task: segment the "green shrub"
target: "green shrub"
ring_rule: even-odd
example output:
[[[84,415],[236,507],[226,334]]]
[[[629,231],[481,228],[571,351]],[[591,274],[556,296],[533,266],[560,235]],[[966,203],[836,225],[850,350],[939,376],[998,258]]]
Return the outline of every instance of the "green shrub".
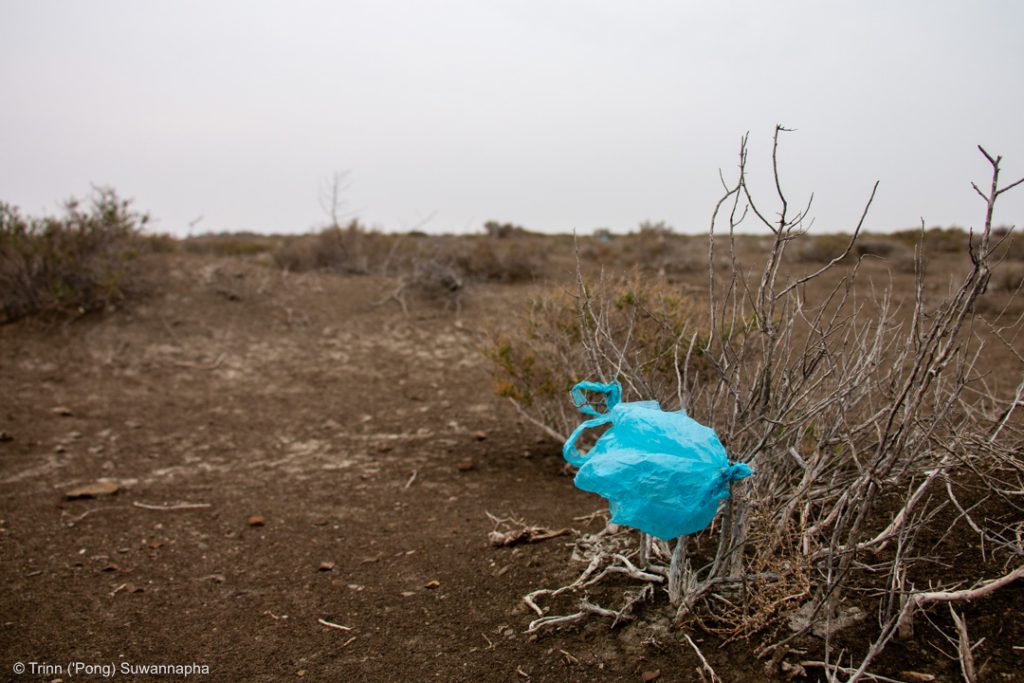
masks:
[[[135,263],[138,254],[148,246],[139,236],[149,216],[131,210],[131,201],[120,199],[112,189],[101,188],[95,191],[84,209],[75,198],[66,202],[64,215],[59,217],[31,218],[22,216],[15,207],[0,202],[0,322],[10,322],[35,313],[80,313],[101,309],[124,300],[139,289],[138,270]]]

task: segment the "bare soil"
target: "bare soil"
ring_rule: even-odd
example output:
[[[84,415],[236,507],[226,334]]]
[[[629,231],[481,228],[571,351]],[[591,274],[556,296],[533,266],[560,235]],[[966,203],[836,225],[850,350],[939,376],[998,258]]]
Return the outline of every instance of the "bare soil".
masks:
[[[482,332],[529,296],[530,286],[480,286],[466,299],[460,315],[421,303],[406,317],[393,302],[375,307],[389,286],[371,277],[288,275],[250,262],[183,254],[154,257],[151,267],[158,289],[130,308],[58,324],[30,320],[0,328],[0,521],[0,669],[0,680],[72,680],[66,675],[13,675],[13,663],[206,664],[208,681],[529,681],[697,681],[698,657],[668,624],[663,594],[638,623],[616,627],[601,619],[532,637],[523,633],[530,618],[520,599],[530,590],[567,584],[582,569],[570,562],[567,536],[510,548],[490,547],[488,513],[550,528],[598,529],[602,522],[579,519],[604,507],[603,500],[576,490],[563,470],[559,444],[540,437],[492,392]],[[974,639],[986,638],[977,661],[989,661],[983,680],[1022,680],[1019,615],[1024,589],[1012,585],[987,602],[965,609]],[[917,641],[892,645],[880,665],[894,676],[908,669],[958,681],[958,665],[939,651],[952,649],[923,626]],[[728,643],[697,631],[692,634],[724,681],[772,679],[747,642]],[[102,479],[118,484],[114,495],[68,500],[67,491]],[[870,628],[845,635],[853,649],[867,645]],[[119,680],[175,680],[171,678],[118,676]]]

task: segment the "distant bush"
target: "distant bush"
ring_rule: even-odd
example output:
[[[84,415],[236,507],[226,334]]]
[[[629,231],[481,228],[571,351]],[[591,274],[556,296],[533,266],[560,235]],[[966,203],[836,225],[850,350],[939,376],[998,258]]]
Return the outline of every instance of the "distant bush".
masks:
[[[905,236],[895,236],[871,234],[860,235],[851,248],[851,235],[833,232],[832,234],[806,235],[794,245],[797,260],[808,263],[826,264],[843,255],[850,248],[842,262],[851,263],[862,257],[874,257],[883,259],[899,272],[913,273],[915,268],[914,247],[917,241],[908,242]]]
[[[148,216],[131,210],[131,202],[119,198],[112,189],[96,189],[85,208],[75,198],[66,202],[64,215],[58,217],[32,218],[22,216],[14,206],[0,202],[0,322],[7,323],[35,313],[79,313],[101,309],[124,300],[139,289],[138,269],[135,264],[138,254],[147,248],[147,242],[140,238],[141,228],[148,222]],[[161,246],[166,246],[166,240],[158,240]],[[148,247],[157,243],[149,238]]]
[[[287,239],[273,251],[273,257],[276,264],[283,269],[295,272],[320,271],[347,274],[367,274],[381,266],[385,261],[397,237],[367,230],[355,219],[345,226],[331,226],[314,235],[306,235]]]
[[[1019,261],[1024,261],[1024,236],[1017,232],[1012,233],[1007,229],[1003,234],[998,236],[1002,240],[994,251],[998,258]]]
[[[181,244],[177,239],[170,235],[165,233],[149,233],[140,236],[141,241],[144,246],[145,250],[154,253],[175,253],[180,251]]]
[[[923,237],[923,242],[926,253],[966,253],[969,245],[969,233],[961,228],[955,226],[950,228],[932,227],[923,232],[919,229],[900,230],[891,234],[892,238],[910,247],[914,247]]]
[[[471,280],[513,283],[533,280],[543,275],[549,257],[540,242],[521,240],[506,240],[502,238],[486,237],[468,237],[453,242],[449,248],[449,253],[452,264],[462,275]]]
[[[811,263],[827,263],[834,259],[843,255],[850,243],[850,235],[839,233],[831,233],[816,235],[807,235],[795,245],[795,251],[799,261]]]
[[[1017,265],[1003,264],[993,273],[993,288],[997,291],[1014,293],[1024,289],[1024,267]]]
[[[501,223],[493,220],[485,222],[484,227],[485,233],[490,237],[502,239],[528,235],[531,233],[521,226],[511,223]]]
[[[190,237],[182,241],[182,246],[186,252],[191,253],[238,257],[251,256],[268,252],[275,248],[278,239],[270,237],[248,233],[224,233],[220,234],[207,234]]]
[[[669,225],[662,221],[643,221],[633,233],[617,236],[604,229],[595,231],[594,236],[580,239],[580,253],[583,261],[623,269],[637,268],[647,273],[670,277],[706,269],[705,248],[694,248],[700,238],[676,234]]]

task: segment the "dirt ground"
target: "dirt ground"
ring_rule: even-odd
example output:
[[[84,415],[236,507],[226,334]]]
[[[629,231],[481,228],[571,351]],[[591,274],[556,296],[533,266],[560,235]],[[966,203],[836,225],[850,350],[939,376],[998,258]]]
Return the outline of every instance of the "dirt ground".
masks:
[[[523,634],[530,619],[520,600],[530,590],[567,584],[580,569],[569,562],[568,536],[511,548],[490,547],[491,513],[548,528],[599,529],[580,517],[605,507],[602,500],[577,490],[563,473],[559,444],[542,438],[493,393],[480,330],[529,295],[529,286],[481,286],[468,298],[459,316],[432,306],[412,306],[408,317],[394,303],[374,307],[387,285],[376,278],[286,274],[245,261],[183,254],[157,257],[160,288],[131,308],[63,323],[28,321],[0,328],[0,574],[4,588],[0,614],[0,680],[100,680],[67,672],[68,664],[205,665],[210,673],[189,676],[200,681],[696,681],[699,659],[653,608],[644,622],[614,629],[600,619],[533,637]],[[985,680],[1022,680],[1019,629],[1000,636],[1003,627],[1017,619],[1022,589],[1012,587],[968,614],[998,659]],[[724,681],[770,679],[745,642],[719,648],[713,637],[693,632]],[[958,665],[924,643],[894,644],[881,668],[930,672],[940,680],[958,680]],[[115,482],[113,495],[69,500],[67,491],[100,480]],[[45,673],[12,674],[15,662],[63,666]],[[126,674],[116,680],[178,680],[182,677]]]

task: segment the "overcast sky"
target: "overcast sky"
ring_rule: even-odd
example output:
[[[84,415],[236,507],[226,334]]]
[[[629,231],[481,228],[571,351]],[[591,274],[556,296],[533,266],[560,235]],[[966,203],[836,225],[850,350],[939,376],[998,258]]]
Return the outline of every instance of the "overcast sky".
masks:
[[[882,183],[867,226],[875,230],[939,224],[978,225],[983,211],[969,181],[988,181],[987,166],[974,145],[1004,155],[1007,181],[1024,175],[1024,2],[663,1],[530,0],[116,1],[0,0],[0,198],[31,214],[53,213],[62,198],[89,193],[90,184],[109,185],[153,215],[158,230],[185,235],[190,221],[203,217],[192,231],[304,232],[326,221],[318,196],[335,172],[349,172],[345,209],[368,224],[396,230],[475,231],[490,218],[548,231],[634,228],[642,219],[664,220],[681,231],[705,231],[719,191],[718,169],[733,172],[741,134],[751,133],[751,167],[766,169],[774,124],[799,129],[784,139],[780,165],[793,200],[815,191],[816,230],[847,229],[854,223],[875,179]],[[1024,215],[1024,188],[1004,201],[996,222],[1020,224]],[[766,175],[754,174],[753,189],[768,188]]]

